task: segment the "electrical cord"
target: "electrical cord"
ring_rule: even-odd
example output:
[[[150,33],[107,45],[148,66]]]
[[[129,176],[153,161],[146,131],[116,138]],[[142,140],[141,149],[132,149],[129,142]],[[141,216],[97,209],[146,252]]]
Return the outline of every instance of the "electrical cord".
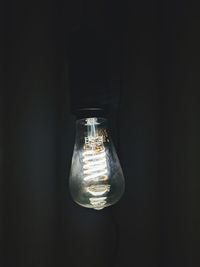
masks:
[[[117,220],[114,214],[114,209],[112,205],[110,208],[110,214],[113,225],[115,232],[115,245],[113,251],[113,259],[111,263],[111,267],[116,267],[117,265],[117,260],[119,252],[120,240],[120,236],[119,225]],[[122,98],[122,71],[121,66],[122,68],[122,62],[120,62],[120,73],[119,78],[120,76],[119,87],[118,106],[118,108],[116,114],[116,120],[117,136],[116,140],[117,142],[116,146],[119,157],[120,157],[120,117],[120,110]],[[120,42],[120,52],[122,52],[122,46]],[[120,56],[121,58],[121,55]]]
[[[114,246],[113,250],[112,254],[113,253],[111,258],[112,258],[111,264],[110,265],[111,267],[115,267],[117,262],[117,257],[119,252],[119,248],[120,236],[119,227],[116,217],[114,216],[113,207],[110,207],[110,215],[111,219],[115,234]]]

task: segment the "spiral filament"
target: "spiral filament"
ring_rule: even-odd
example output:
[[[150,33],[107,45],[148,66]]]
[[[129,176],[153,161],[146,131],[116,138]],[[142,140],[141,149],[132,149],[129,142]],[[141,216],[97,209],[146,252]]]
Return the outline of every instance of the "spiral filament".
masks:
[[[84,180],[87,181],[91,180],[92,179],[97,179],[98,181],[103,179],[103,180],[107,179],[107,172],[106,155],[104,147],[103,149],[102,149],[98,151],[97,149],[93,150],[91,149],[84,152],[83,153],[83,166]]]
[[[90,198],[90,203],[93,205],[94,209],[100,210],[100,209],[104,208],[105,204],[106,206],[106,201],[107,197],[102,197],[96,198],[92,197],[94,198]]]
[[[105,194],[110,191],[110,186],[108,183],[108,171],[106,155],[105,146],[104,148],[103,141],[104,140],[103,136],[99,136],[95,134],[85,137],[85,143],[82,161],[83,161],[83,175],[84,175],[83,179],[85,183],[86,190],[92,197],[89,198],[91,205],[96,209],[101,209],[105,206],[107,197],[106,198]]]

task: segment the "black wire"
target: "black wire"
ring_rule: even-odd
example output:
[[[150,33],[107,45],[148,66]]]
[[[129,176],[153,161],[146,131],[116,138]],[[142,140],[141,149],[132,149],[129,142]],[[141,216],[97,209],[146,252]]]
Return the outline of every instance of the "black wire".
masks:
[[[112,205],[110,208],[110,213],[111,219],[115,234],[114,246],[112,258],[113,259],[110,266],[112,267],[116,267],[117,263],[118,254],[119,254],[120,236],[119,226],[118,221],[114,213],[114,208]],[[117,150],[119,156],[120,154],[120,110],[118,107],[117,116],[117,148],[116,146]],[[121,98],[121,93],[120,96]]]
[[[115,216],[113,211],[113,207],[110,207],[110,215],[111,219],[115,234],[114,246],[111,259],[112,259],[110,266],[113,267],[115,267],[117,262],[117,258],[119,251],[120,235],[118,222]]]
[[[122,98],[122,48],[122,40],[120,37],[120,73],[119,78],[120,76],[119,85],[118,106],[118,108],[116,114],[116,126],[117,132],[116,141],[116,148],[118,153],[119,159],[120,157],[120,144],[121,146],[120,137],[120,133],[121,135],[120,128],[121,130],[120,123],[121,104]],[[112,207],[110,207],[110,212],[111,218],[113,225],[115,233],[115,245],[113,251],[113,260],[111,263],[111,267],[116,267],[117,263],[118,256],[119,252],[120,240],[120,233],[118,221],[114,213],[114,208]]]

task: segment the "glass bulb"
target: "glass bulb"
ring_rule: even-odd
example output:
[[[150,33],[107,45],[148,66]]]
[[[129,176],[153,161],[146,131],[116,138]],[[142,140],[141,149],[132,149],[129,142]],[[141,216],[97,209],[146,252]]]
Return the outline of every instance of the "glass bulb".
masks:
[[[76,120],[76,137],[72,160],[69,183],[72,197],[75,202],[84,207],[91,208],[98,210],[102,209],[105,207],[115,204],[121,197],[124,191],[124,176],[113,144],[110,138],[107,127],[107,120],[103,118],[88,118],[84,119]]]

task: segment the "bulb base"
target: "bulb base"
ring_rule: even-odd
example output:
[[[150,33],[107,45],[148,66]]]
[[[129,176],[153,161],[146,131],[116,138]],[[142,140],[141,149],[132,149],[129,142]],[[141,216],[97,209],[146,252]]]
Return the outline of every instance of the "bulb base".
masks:
[[[96,117],[103,118],[107,118],[108,115],[106,110],[101,108],[81,108],[77,110],[76,115],[77,119],[92,118]]]

